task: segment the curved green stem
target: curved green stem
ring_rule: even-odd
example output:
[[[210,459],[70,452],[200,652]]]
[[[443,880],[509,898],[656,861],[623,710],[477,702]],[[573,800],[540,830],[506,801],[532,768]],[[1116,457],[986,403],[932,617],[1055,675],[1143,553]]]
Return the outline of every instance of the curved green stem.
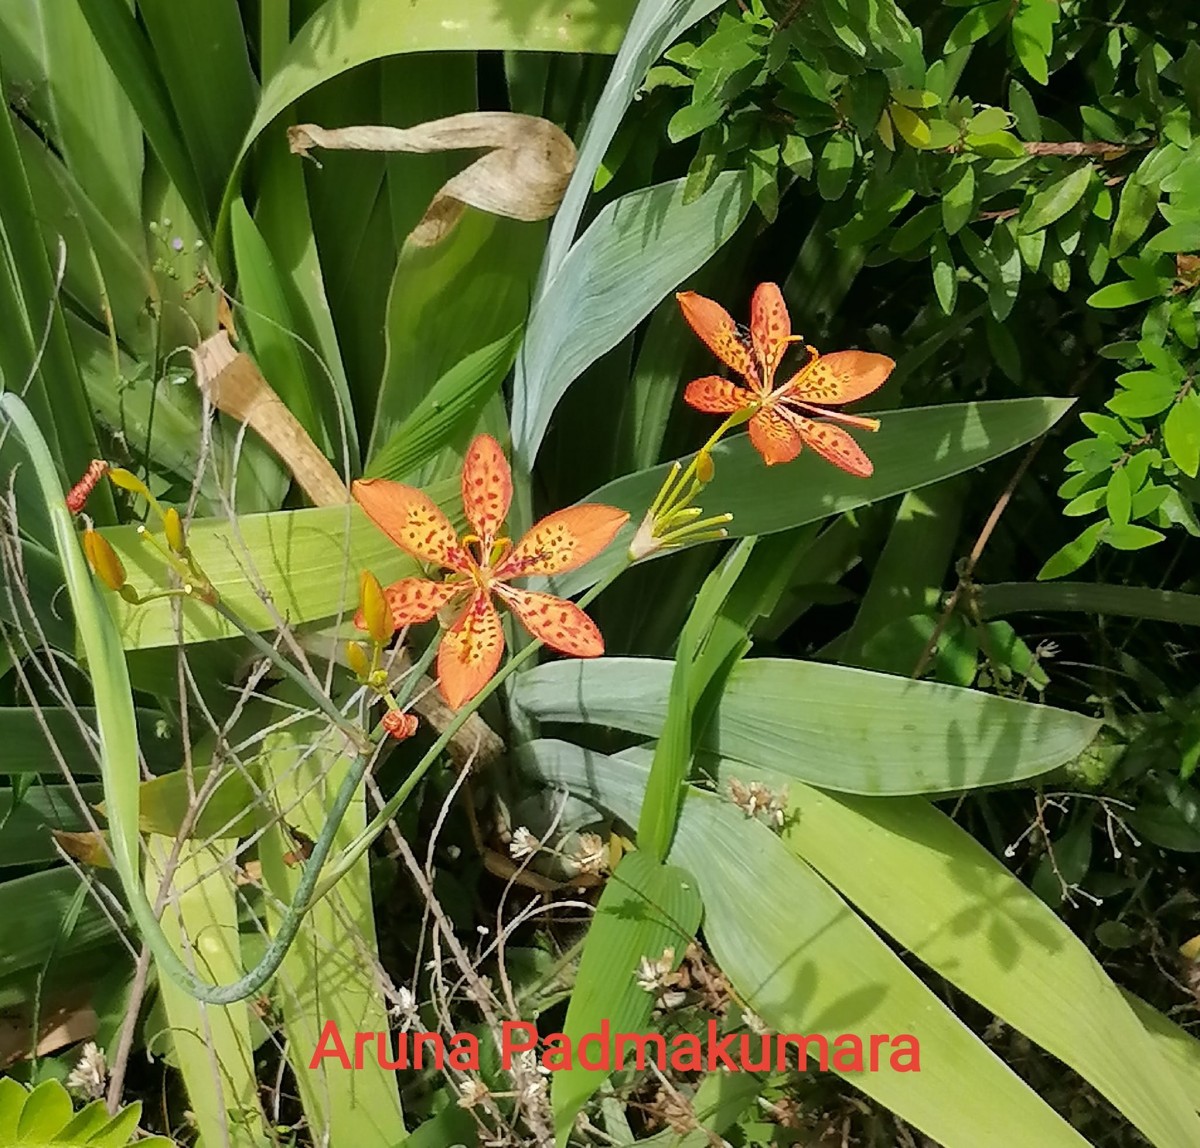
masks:
[[[253,995],[275,974],[296,935],[337,831],[370,761],[374,750],[358,754],[340,785],[327,821],[303,869],[295,897],[257,966],[228,985],[212,985],[195,975],[173,950],[141,883],[138,827],[139,797],[138,740],[128,669],[117,627],[86,566],[55,466],[42,432],[21,398],[11,392],[0,395],[0,410],[23,438],[48,511],[92,685],[101,745],[102,779],[115,867],[135,922],[155,958],[158,969],[200,1001],[224,1006]],[[419,675],[414,672],[408,693]]]

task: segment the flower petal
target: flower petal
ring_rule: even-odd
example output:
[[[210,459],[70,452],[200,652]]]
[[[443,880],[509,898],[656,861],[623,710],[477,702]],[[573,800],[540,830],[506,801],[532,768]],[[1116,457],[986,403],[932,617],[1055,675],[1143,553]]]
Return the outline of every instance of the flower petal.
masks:
[[[439,649],[437,664],[440,693],[451,708],[458,709],[477,694],[497,671],[504,648],[504,638],[500,618],[487,593],[480,591],[475,594],[455,623],[443,636]]]
[[[803,440],[795,428],[775,410],[763,409],[752,418],[749,425],[749,436],[753,445],[759,452],[768,466],[793,461],[802,450]]]
[[[603,639],[599,630],[587,614],[572,602],[548,594],[525,591],[503,585],[495,589],[533,636],[541,640],[554,649],[572,656],[586,658],[600,656],[604,651]]]
[[[597,555],[610,543],[630,516],[626,511],[599,504],[586,504],[567,508],[547,516],[534,525],[495,570],[495,577],[500,580],[529,575],[546,575],[562,573],[579,567]]]
[[[430,620],[459,593],[466,589],[469,583],[459,582],[440,582],[422,578],[410,577],[398,581],[384,588],[383,595],[390,608],[396,626],[401,627]],[[365,630],[363,615],[361,608],[355,615],[355,625]]]
[[[719,376],[707,376],[696,379],[689,383],[684,392],[684,401],[695,409],[708,413],[730,413],[747,406],[756,398],[749,390]]]
[[[424,492],[406,485],[383,479],[355,480],[351,492],[370,519],[400,547],[417,558],[454,569],[462,569],[465,560],[453,527],[441,510]]]
[[[852,350],[822,355],[812,360],[785,384],[782,390],[792,397],[819,405],[848,403],[872,393],[886,381],[895,366],[894,360],[882,354]]]
[[[498,442],[490,435],[480,434],[472,442],[465,457],[461,481],[462,499],[465,515],[475,532],[483,541],[485,559],[507,516],[512,496],[512,484],[510,467]]]
[[[849,433],[839,427],[826,423],[819,423],[799,415],[789,412],[789,418],[802,436],[804,443],[837,467],[857,477],[869,477],[873,472],[873,463]]]
[[[788,347],[791,333],[790,317],[780,289],[774,282],[760,283],[752,296],[750,329],[752,346],[763,368],[763,386],[768,389],[772,387],[775,370]]]
[[[676,295],[685,319],[695,332],[721,361],[752,383],[757,382],[757,371],[749,350],[739,334],[735,322],[726,310],[714,301],[694,292],[683,292]]]

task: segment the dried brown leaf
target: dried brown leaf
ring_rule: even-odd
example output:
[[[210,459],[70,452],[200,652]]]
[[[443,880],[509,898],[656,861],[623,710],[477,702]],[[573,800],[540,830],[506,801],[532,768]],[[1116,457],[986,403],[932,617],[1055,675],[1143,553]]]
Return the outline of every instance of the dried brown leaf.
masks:
[[[294,125],[287,130],[292,153],[307,156],[312,148],[424,153],[486,148],[485,153],[444,184],[407,240],[416,246],[429,247],[441,241],[453,229],[466,206],[523,221],[539,221],[555,214],[575,166],[576,150],[570,138],[552,122],[536,117],[506,112],[471,112],[435,120],[406,129],[371,124],[329,130],[313,124]]]

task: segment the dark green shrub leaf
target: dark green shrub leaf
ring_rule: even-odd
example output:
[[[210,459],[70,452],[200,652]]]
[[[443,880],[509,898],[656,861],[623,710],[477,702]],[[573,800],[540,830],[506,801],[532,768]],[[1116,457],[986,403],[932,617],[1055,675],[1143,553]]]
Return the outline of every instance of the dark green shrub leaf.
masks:
[[[1022,231],[1029,232],[1044,228],[1060,219],[1079,203],[1092,180],[1094,169],[1089,165],[1071,170],[1062,176],[1046,181],[1034,196],[1029,209],[1022,214],[1020,226]]]
[[[1162,540],[1165,536],[1157,530],[1134,524],[1113,524],[1105,536],[1105,541],[1116,549],[1125,550],[1138,550],[1152,545]]]
[[[948,242],[944,234],[940,232],[935,235],[932,247],[931,258],[934,287],[940,305],[944,313],[948,315],[953,313],[957,296],[958,283],[956,267],[950,252]]]
[[[1195,478],[1200,467],[1200,396],[1193,391],[1183,396],[1171,409],[1163,425],[1164,444],[1171,459],[1188,477]]]
[[[1103,533],[1108,526],[1107,522],[1099,522],[1089,526],[1078,536],[1064,546],[1047,560],[1037,575],[1037,580],[1041,581],[1062,577],[1077,570],[1092,557]]]
[[[818,190],[823,199],[834,200],[841,198],[845,192],[855,165],[855,147],[849,136],[842,133],[836,133],[830,137],[822,151],[817,166],[817,176]]]
[[[953,181],[944,193],[942,201],[942,220],[947,235],[954,235],[970,220],[974,208],[975,184],[974,167],[969,163],[965,163],[956,170]]]

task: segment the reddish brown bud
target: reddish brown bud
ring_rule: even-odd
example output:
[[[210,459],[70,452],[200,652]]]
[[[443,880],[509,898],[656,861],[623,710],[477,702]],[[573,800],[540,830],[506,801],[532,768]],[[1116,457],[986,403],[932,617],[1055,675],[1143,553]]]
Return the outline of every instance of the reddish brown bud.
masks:
[[[418,718],[413,714],[404,712],[398,709],[390,709],[383,715],[382,722],[383,727],[389,735],[397,740],[404,740],[413,736],[418,728]]]

